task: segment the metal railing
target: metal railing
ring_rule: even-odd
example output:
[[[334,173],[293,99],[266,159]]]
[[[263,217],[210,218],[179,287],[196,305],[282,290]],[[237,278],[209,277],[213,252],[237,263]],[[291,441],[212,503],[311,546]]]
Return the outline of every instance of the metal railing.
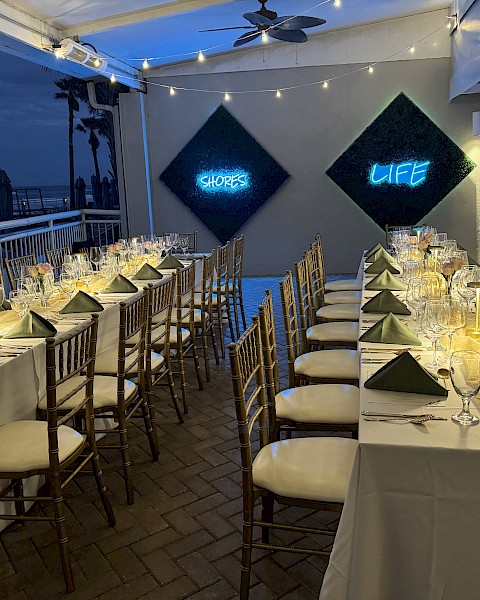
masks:
[[[0,222],[0,262],[3,276],[5,264],[3,260],[33,254],[40,263],[46,261],[46,250],[64,247],[72,247],[74,243],[85,243],[85,246],[99,246],[106,245],[115,241],[122,237],[120,211],[93,209],[83,209],[56,213]],[[6,287],[9,282],[3,277]]]

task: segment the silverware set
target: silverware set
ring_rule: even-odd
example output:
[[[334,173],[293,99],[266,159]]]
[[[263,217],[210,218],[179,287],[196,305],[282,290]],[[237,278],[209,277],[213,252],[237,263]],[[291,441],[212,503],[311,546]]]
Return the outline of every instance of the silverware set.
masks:
[[[390,422],[410,423],[417,424],[422,424],[428,421],[433,420],[447,421],[447,418],[435,415],[431,413],[417,414],[416,415],[397,413],[389,413],[366,411],[361,411],[365,421]]]

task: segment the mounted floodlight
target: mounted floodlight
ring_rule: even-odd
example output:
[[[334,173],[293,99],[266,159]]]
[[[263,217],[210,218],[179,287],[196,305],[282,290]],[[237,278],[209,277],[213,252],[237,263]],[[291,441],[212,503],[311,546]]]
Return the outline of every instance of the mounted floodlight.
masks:
[[[108,64],[107,60],[80,43],[76,42],[69,38],[66,38],[52,48],[56,57],[66,59],[77,63],[98,71],[104,71]]]

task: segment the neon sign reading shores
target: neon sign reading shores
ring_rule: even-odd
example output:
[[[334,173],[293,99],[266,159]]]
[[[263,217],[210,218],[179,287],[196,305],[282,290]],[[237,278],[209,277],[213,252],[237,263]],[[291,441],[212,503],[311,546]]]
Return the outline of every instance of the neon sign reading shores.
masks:
[[[388,184],[399,185],[406,185],[410,187],[415,187],[421,184],[426,180],[427,170],[431,161],[416,162],[418,161],[409,161],[396,164],[397,163],[393,163],[386,165],[375,164],[371,167],[369,175],[369,182],[374,185]]]
[[[215,171],[203,172],[198,175],[196,179],[197,186],[204,191],[209,192],[222,192],[233,193],[250,188],[250,177],[248,172],[242,170],[228,171]]]

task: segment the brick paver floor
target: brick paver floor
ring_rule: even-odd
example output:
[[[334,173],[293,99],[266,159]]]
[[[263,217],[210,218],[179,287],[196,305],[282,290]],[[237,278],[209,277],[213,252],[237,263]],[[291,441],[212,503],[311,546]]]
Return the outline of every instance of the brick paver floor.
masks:
[[[72,600],[147,600],[188,598],[192,600],[227,600],[238,597],[241,537],[241,474],[229,370],[227,360],[216,366],[212,360],[212,378],[201,393],[197,390],[193,373],[189,373],[190,410],[182,426],[177,423],[174,411],[163,388],[158,391],[157,421],[161,450],[158,462],[152,462],[144,434],[134,426],[129,430],[134,476],[135,502],[131,507],[126,504],[119,454],[115,451],[104,451],[106,478],[117,520],[115,529],[107,526],[90,476],[67,487],[67,523],[77,590],[68,596],[63,593],[64,584],[54,530],[50,524],[43,522],[14,525],[0,536],[0,597],[12,600],[55,600],[66,597]],[[326,559],[276,552],[253,565],[250,599],[317,600],[326,564]],[[244,293],[249,323],[267,287],[273,290],[276,312],[282,385],[286,386],[285,351],[278,283],[278,278],[245,279]],[[331,522],[331,514],[289,508],[282,511],[279,517],[285,521],[317,525]],[[279,540],[290,544],[299,538],[288,532],[276,534]],[[302,541],[315,545],[314,539]]]

